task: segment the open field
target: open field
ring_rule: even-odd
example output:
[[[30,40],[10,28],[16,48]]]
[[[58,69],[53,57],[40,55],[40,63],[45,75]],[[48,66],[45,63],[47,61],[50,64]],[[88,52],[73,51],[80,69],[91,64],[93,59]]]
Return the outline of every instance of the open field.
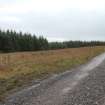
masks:
[[[0,97],[1,99],[10,91],[18,87],[21,87],[27,84],[31,81],[35,79],[42,79],[51,75],[55,73],[59,73],[69,69],[73,67],[84,63],[91,59],[93,57],[105,51],[105,46],[99,47],[92,47],[76,48],[57,50],[48,51],[32,52],[13,53],[5,54],[0,54]]]

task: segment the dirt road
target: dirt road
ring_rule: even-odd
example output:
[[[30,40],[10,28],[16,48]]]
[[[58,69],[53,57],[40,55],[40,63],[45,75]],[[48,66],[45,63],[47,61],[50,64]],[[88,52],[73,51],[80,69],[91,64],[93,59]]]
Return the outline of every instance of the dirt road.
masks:
[[[96,57],[86,64],[80,66],[64,73],[59,75],[55,75],[48,79],[43,81],[40,83],[27,88],[14,94],[10,95],[7,99],[5,104],[3,105],[105,105],[105,53]]]

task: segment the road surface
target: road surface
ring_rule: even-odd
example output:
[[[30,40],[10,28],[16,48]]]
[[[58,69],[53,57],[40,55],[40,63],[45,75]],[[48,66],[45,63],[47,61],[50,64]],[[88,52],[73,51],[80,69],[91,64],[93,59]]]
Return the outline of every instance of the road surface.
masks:
[[[59,75],[55,75],[48,79],[41,82],[41,83],[31,86],[8,97],[5,104],[2,105],[105,105],[105,53],[96,57],[86,64],[80,66],[64,73]]]

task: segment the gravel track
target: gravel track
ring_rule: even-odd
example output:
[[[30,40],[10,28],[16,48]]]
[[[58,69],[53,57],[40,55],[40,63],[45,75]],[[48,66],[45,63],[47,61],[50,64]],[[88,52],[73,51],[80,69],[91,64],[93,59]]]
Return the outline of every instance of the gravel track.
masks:
[[[80,66],[64,73],[59,75],[55,75],[48,79],[43,81],[40,83],[27,88],[9,96],[4,104],[1,105],[105,105],[105,53],[103,54],[96,57],[86,64]]]

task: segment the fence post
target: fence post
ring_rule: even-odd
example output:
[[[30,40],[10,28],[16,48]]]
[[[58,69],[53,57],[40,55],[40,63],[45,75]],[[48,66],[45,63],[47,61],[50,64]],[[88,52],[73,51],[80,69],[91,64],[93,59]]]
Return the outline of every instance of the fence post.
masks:
[[[2,65],[2,56],[0,56],[0,65]]]

